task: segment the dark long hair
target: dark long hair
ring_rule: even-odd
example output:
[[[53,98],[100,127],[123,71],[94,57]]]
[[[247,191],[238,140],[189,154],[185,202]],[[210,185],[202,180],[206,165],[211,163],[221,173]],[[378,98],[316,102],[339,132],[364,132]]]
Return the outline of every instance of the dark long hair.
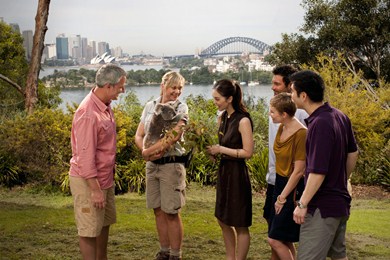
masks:
[[[253,122],[249,113],[242,101],[242,92],[241,87],[238,82],[231,80],[225,79],[223,79],[218,81],[214,84],[213,89],[217,91],[220,95],[226,98],[232,97],[233,98],[232,105],[235,111],[236,111],[243,114],[248,117],[251,123],[252,129],[253,131]]]

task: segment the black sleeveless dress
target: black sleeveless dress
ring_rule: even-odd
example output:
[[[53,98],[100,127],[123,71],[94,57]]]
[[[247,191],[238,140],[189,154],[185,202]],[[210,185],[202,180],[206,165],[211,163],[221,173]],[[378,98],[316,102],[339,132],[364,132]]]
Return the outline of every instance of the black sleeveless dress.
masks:
[[[215,217],[225,224],[230,226],[239,227],[249,227],[252,223],[252,199],[251,184],[245,159],[222,155],[220,162],[217,181],[216,198]],[[218,134],[220,145],[235,149],[242,149],[243,147],[241,136],[238,130],[240,121],[245,115],[236,111],[228,119],[226,111],[223,114]]]

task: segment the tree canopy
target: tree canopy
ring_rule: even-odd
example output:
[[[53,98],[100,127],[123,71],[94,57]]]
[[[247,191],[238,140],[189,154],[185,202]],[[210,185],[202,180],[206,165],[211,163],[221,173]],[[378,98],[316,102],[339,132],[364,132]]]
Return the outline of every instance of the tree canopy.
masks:
[[[28,69],[28,64],[25,55],[25,51],[23,47],[23,39],[20,33],[13,31],[11,27],[3,22],[0,22],[0,73],[20,86],[24,86]],[[0,80],[0,111],[5,112],[9,110],[14,110],[19,107],[24,108],[24,97],[23,90],[18,88],[18,92],[3,80]]]
[[[303,0],[302,5],[306,11],[304,19],[304,23],[300,29],[301,33],[287,35],[283,33],[282,42],[275,44],[274,48],[274,52],[269,59],[273,64],[284,63],[294,63],[299,64],[315,62],[317,54],[323,53],[330,55],[335,55],[340,52],[350,59],[355,68],[363,70],[367,78],[376,79],[382,78],[390,82],[390,2],[386,0]]]

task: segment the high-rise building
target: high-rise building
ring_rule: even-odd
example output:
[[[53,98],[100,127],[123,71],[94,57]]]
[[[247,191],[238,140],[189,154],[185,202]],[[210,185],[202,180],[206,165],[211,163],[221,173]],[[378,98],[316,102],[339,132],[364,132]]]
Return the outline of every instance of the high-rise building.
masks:
[[[13,31],[19,33],[20,35],[20,28],[18,24],[16,23],[12,23],[8,24],[10,25]]]
[[[112,52],[111,55],[117,57],[117,58],[121,58],[123,55],[123,51],[121,47],[119,46],[117,47],[115,47]]]
[[[52,43],[50,44],[45,44],[45,46],[42,54],[42,58],[41,59],[43,63],[46,60],[56,58],[56,44]]]
[[[110,54],[109,44],[106,42],[98,42],[97,53],[97,54],[101,56],[105,53],[108,52],[106,53]]]
[[[96,42],[97,41],[92,41],[88,44],[92,47],[92,57],[95,57],[97,55]]]
[[[76,35],[74,36],[70,36],[68,39],[68,51],[70,56],[75,59],[81,59],[82,55],[81,40],[81,39],[80,35]]]
[[[33,44],[33,34],[32,30],[27,30],[22,32],[23,40],[23,45],[25,49],[26,53],[26,57],[28,61],[29,59],[30,61],[32,52]]]
[[[56,44],[52,43],[50,44],[46,44],[47,52],[49,60],[50,59],[51,59],[57,56],[56,53]]]
[[[56,49],[57,59],[69,59],[68,42],[68,38],[63,34],[56,36]]]
[[[81,54],[82,58],[86,58],[87,54],[88,40],[88,39],[84,37],[82,38],[81,39]]]
[[[85,62],[89,63],[96,55],[93,55],[93,50],[92,46],[88,45],[86,49],[85,60]]]

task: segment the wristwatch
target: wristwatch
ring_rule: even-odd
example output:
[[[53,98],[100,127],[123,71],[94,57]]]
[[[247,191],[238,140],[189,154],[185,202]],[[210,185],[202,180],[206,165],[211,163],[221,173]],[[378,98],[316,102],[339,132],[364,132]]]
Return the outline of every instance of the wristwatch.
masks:
[[[299,201],[298,201],[297,206],[301,209],[303,209],[307,208],[307,205],[305,205]]]

